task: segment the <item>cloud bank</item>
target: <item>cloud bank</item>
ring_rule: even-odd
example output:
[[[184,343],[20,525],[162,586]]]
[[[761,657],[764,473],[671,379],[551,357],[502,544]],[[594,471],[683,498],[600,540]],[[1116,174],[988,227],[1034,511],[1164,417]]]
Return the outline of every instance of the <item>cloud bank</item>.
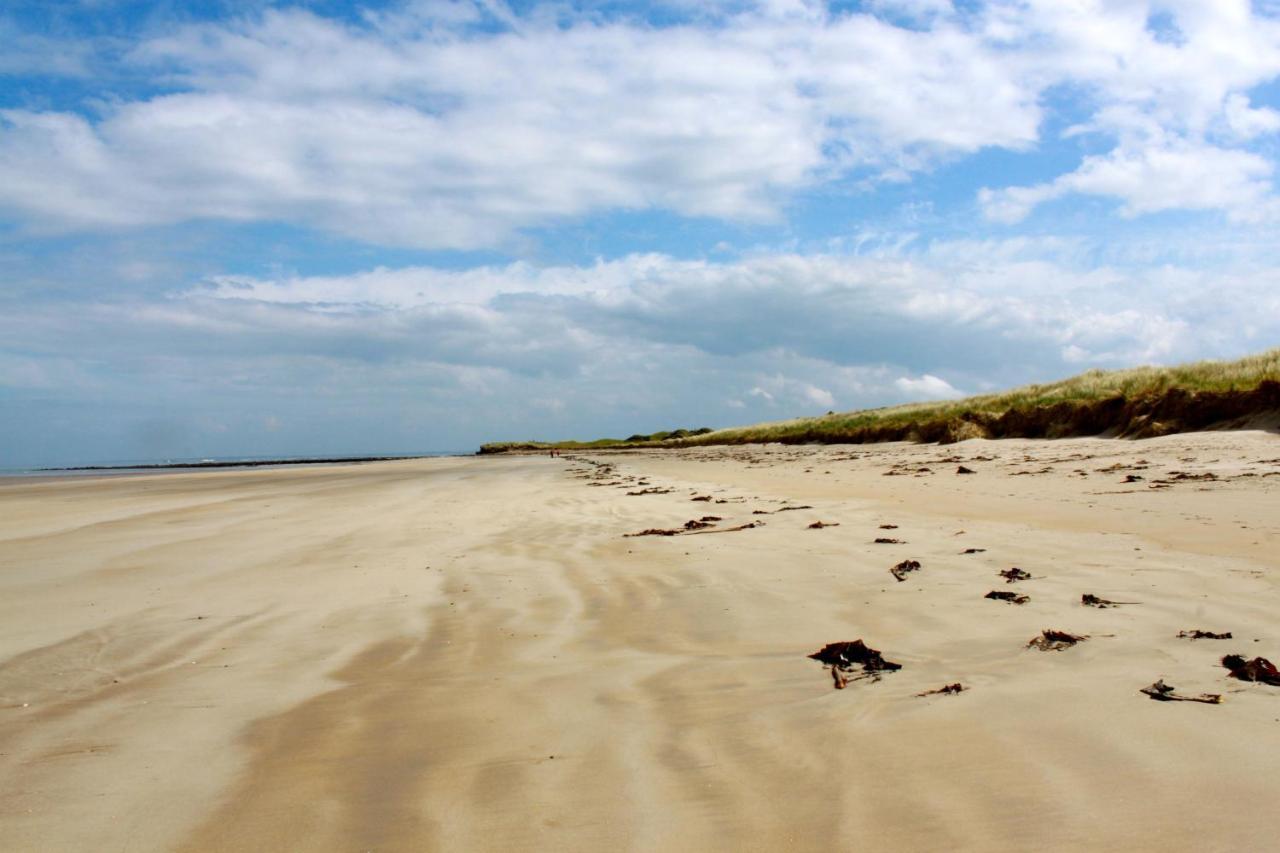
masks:
[[[1280,7],[1251,1],[869,0],[852,8],[815,2],[506,5],[502,2],[383,2],[330,17],[294,4],[263,4],[232,15],[130,18],[127,3],[0,15],[0,78],[0,188],[0,439],[10,462],[189,452],[358,452],[473,447],[479,440],[601,434],[732,423],[975,392],[1105,366],[1240,354],[1280,343],[1277,159],[1280,139]]]

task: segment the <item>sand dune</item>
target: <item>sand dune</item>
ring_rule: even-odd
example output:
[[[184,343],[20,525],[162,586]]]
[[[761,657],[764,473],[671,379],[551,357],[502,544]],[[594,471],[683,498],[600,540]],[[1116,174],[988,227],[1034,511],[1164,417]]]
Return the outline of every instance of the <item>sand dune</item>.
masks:
[[[601,454],[579,458],[507,457],[0,484],[0,850],[595,850],[1267,849],[1275,844],[1274,804],[1280,801],[1280,687],[1232,680],[1218,660],[1229,652],[1280,660],[1280,437],[1243,431],[1142,440],[971,441],[949,446],[739,447]],[[805,657],[830,642],[861,638],[903,668],[836,689],[823,664]],[[1222,705],[1152,701],[1138,691],[1160,678],[1186,695],[1221,694]],[[1071,649],[1043,653],[1026,644],[1047,627],[1089,637]],[[711,527],[671,536],[624,536],[712,516]],[[1189,629],[1233,633],[1231,641],[1178,638]],[[983,598],[993,589],[1028,595],[1023,605]],[[1128,604],[1102,609],[1081,605],[1085,593]],[[921,566],[897,582],[889,568],[908,558]],[[1033,577],[1011,584],[997,574],[1016,565]],[[917,695],[958,681],[959,695]]]

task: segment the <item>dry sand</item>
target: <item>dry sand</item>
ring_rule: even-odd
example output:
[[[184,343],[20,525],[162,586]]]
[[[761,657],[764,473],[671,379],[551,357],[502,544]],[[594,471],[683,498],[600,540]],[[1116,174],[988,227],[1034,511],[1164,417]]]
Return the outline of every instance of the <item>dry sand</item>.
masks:
[[[1231,680],[1217,661],[1227,652],[1280,659],[1280,436],[1238,431],[1129,442],[1098,440],[967,442],[952,446],[762,447],[590,456],[613,470],[560,457],[478,458],[0,484],[0,850],[1028,850],[1274,850],[1280,830],[1280,688]],[[836,691],[822,665],[805,657],[829,642],[861,638],[904,668]],[[711,531],[764,520],[738,532],[624,539],[623,534],[707,516],[723,517]],[[1221,693],[1222,705],[1154,702],[1137,691],[1159,678],[1188,694]],[[1059,653],[1026,648],[1045,627],[1090,636]],[[1137,603],[1101,610],[1080,605],[1082,593]],[[1231,641],[1178,639],[1188,629],[1233,632]],[[1021,607],[982,597],[1006,588],[1031,596]],[[923,565],[899,584],[887,570],[905,558]],[[1017,565],[1035,579],[1007,585],[997,572]],[[969,688],[958,695],[916,696],[955,681]]]

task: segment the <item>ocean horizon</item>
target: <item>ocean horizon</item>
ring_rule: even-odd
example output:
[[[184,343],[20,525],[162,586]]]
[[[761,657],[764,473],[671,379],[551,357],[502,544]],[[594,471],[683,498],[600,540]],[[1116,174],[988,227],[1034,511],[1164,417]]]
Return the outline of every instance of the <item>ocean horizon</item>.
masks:
[[[8,465],[0,466],[0,477],[72,476],[79,475],[113,473],[182,471],[207,467],[226,467],[251,466],[270,467],[312,463],[317,464],[333,464],[345,462],[389,460],[407,458],[428,458],[473,455],[473,450],[439,450],[389,453],[262,455],[136,457],[119,459],[80,461],[52,464]]]

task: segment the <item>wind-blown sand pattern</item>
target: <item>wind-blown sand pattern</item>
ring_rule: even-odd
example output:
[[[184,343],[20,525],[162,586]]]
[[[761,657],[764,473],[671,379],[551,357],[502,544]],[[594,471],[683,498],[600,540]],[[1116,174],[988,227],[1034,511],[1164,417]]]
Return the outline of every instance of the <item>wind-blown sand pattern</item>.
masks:
[[[1226,654],[1280,658],[1280,443],[1274,433],[1199,433],[1148,440],[972,441],[946,446],[723,447],[581,456],[419,460],[339,467],[0,483],[0,850],[989,850],[1060,849],[1261,850],[1275,846],[1280,785],[1280,687],[1233,679],[1219,661]],[[809,655],[829,644],[860,639],[903,668],[840,682]],[[1139,691],[1160,680],[1181,695],[1221,694],[1222,703],[1156,701]],[[1028,647],[1047,628],[1088,638],[1058,652]],[[1029,596],[1020,607],[983,598],[994,589]],[[1193,630],[1233,633],[1228,641],[1177,636]],[[889,570],[908,559],[921,565],[897,581]],[[1084,606],[1086,594],[1118,605]],[[1016,566],[1031,578],[1000,576]]]

